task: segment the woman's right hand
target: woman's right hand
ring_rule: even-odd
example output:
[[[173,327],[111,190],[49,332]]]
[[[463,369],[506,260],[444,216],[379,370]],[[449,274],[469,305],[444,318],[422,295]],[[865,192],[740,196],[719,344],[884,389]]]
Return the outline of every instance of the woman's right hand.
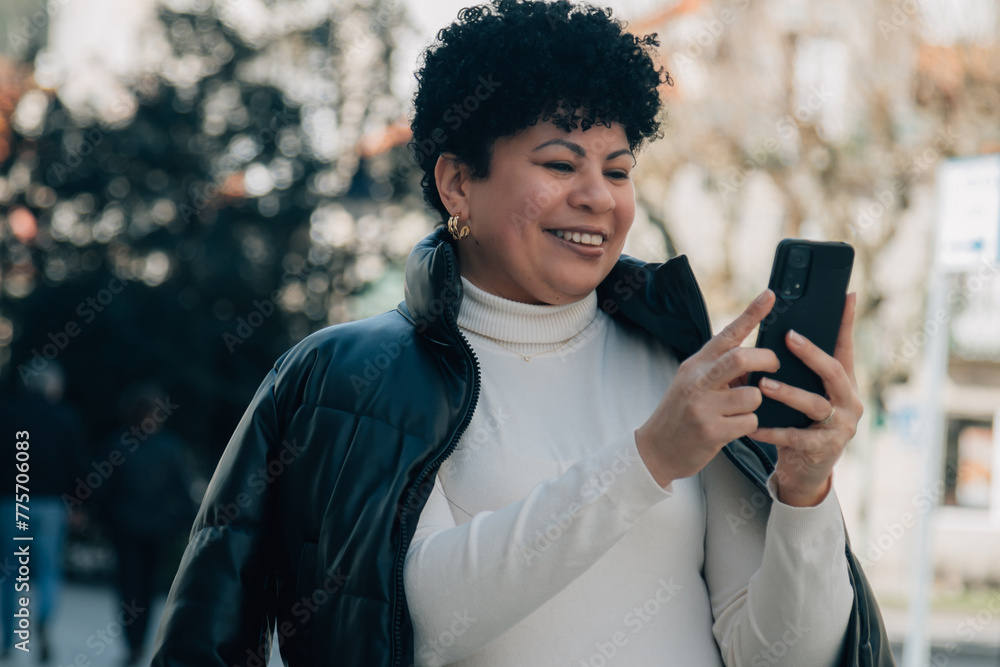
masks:
[[[762,402],[760,388],[747,386],[737,381],[754,371],[775,372],[780,364],[772,350],[741,347],[741,343],[770,312],[775,298],[772,290],[765,290],[731,323],[679,366],[676,376],[653,414],[635,433],[637,447],[641,458],[657,482],[664,488],[674,480],[694,476],[729,442],[756,430],[758,422],[754,411]]]

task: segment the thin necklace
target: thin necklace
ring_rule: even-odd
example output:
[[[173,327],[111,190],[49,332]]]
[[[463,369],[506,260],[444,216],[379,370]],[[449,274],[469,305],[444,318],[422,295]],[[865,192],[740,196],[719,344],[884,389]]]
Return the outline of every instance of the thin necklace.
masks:
[[[513,353],[521,357],[526,363],[533,357],[557,351],[565,346],[573,340],[575,336],[568,339],[556,347],[548,350],[544,350],[530,355],[524,355],[521,353],[508,347],[495,338],[481,334],[479,335],[493,342],[504,349]]]

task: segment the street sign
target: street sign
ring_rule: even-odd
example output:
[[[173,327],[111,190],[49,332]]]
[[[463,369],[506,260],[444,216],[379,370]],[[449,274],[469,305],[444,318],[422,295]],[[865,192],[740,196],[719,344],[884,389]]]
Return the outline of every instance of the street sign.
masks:
[[[984,262],[997,263],[1000,258],[1000,155],[990,155],[946,160],[939,166],[937,176],[938,198],[938,248],[942,271],[957,272],[981,266]]]

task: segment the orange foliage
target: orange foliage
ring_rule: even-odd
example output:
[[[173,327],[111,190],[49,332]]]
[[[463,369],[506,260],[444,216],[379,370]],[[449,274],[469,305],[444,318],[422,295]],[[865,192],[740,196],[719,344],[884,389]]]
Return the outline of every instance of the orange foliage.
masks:
[[[927,77],[940,90],[950,97],[958,94],[965,85],[967,77],[986,82],[1000,81],[1000,48],[993,46],[949,45],[950,46],[920,44],[917,51],[917,72]]]

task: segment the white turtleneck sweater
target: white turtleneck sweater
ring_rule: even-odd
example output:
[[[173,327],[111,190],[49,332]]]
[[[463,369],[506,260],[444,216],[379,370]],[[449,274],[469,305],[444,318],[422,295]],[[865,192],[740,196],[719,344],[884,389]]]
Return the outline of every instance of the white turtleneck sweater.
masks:
[[[845,533],[834,491],[814,508],[794,508],[776,501],[774,481],[770,482],[771,502],[721,454],[699,474],[660,488],[638,456],[633,432],[650,416],[673,378],[677,362],[667,347],[649,335],[616,322],[597,308],[596,294],[563,307],[515,303],[483,291],[463,278],[464,294],[457,321],[480,359],[482,383],[478,406],[454,453],[441,465],[433,491],[421,514],[404,566],[405,592],[416,632],[416,665],[585,667],[675,665],[694,667],[789,665],[819,667],[836,664],[853,600],[845,553]]]

